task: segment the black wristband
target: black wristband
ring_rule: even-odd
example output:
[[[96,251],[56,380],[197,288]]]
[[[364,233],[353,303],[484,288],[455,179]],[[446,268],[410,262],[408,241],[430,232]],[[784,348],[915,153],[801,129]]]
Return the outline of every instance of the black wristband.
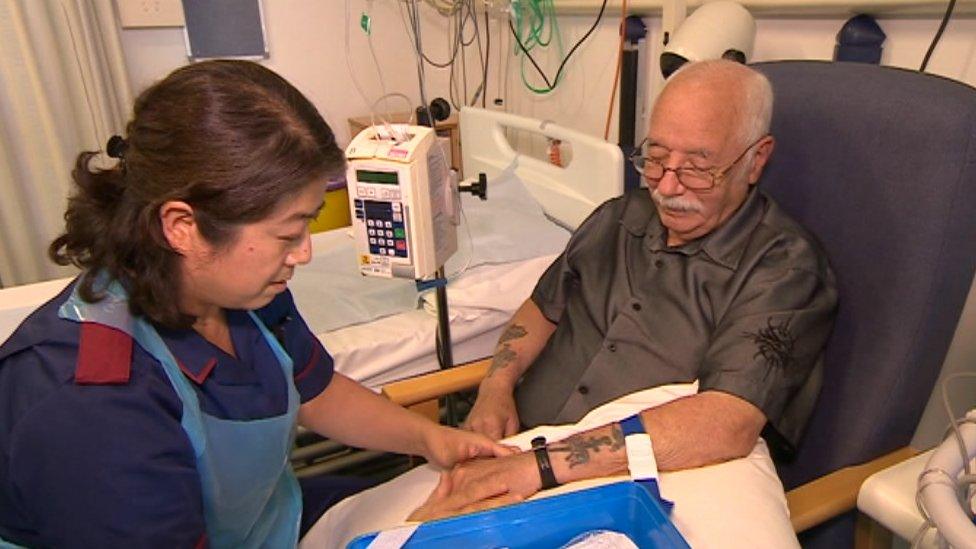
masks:
[[[542,489],[548,489],[556,487],[560,485],[555,477],[546,443],[545,437],[540,437],[533,438],[531,442],[537,463],[542,484]]]

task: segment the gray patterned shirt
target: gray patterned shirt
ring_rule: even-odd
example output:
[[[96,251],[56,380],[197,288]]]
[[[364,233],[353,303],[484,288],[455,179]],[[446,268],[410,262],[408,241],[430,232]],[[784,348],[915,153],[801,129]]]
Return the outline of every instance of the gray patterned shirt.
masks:
[[[515,391],[519,413],[526,426],[576,421],[594,407],[636,390],[672,383],[700,381],[700,391],[715,390],[733,394],[755,405],[764,413],[771,426],[789,442],[796,445],[820,389],[822,350],[833,325],[837,301],[834,277],[819,243],[763,192],[754,188],[738,211],[710,234],[679,247],[666,246],[666,234],[646,189],[638,189],[604,203],[576,230],[564,252],[542,276],[530,298],[557,328]]]

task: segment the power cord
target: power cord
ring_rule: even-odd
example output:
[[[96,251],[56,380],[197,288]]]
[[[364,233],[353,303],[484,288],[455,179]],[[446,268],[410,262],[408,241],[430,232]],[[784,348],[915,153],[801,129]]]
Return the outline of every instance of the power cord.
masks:
[[[556,72],[555,78],[551,81],[532,56],[521,40],[511,20],[509,20],[509,28],[519,47],[535,68],[546,84],[547,88],[530,88],[534,93],[544,94],[552,92],[558,84],[561,75],[568,61],[580,46],[595,30],[602,19],[604,13],[607,5],[607,0],[603,0],[600,10],[594,22],[587,32],[578,40],[563,59]]]
[[[486,108],[487,86],[491,46],[489,21],[489,17],[487,9],[483,13],[484,19],[486,44],[485,47],[484,56],[481,97],[482,108]]]
[[[628,15],[628,0],[622,0],[621,9],[621,16],[616,64],[613,83],[608,106],[604,134],[604,140],[608,140],[613,109],[616,93],[621,76],[621,69],[626,33],[625,27]]]
[[[930,59],[947,26],[952,14],[956,0],[949,0],[948,6],[938,29],[924,57],[919,70],[921,72],[925,72]]]
[[[458,110],[463,105],[475,105],[479,97],[483,98],[487,88],[487,64],[484,56],[488,55],[482,50],[481,30],[478,21],[474,0],[458,0],[454,2],[447,2],[443,0],[430,0],[426,1],[440,14],[448,18],[448,47],[450,54],[448,61],[436,61],[430,58],[420,46],[421,18],[417,5],[420,0],[404,0],[398,4],[401,9],[401,18],[408,33],[414,37],[413,44],[421,63],[426,63],[438,69],[449,69],[449,98],[453,107]],[[481,81],[472,95],[468,96],[465,47],[477,44],[479,62],[482,66],[480,71]],[[403,6],[405,5],[410,24],[403,17]],[[489,34],[490,30],[486,25],[485,32]]]

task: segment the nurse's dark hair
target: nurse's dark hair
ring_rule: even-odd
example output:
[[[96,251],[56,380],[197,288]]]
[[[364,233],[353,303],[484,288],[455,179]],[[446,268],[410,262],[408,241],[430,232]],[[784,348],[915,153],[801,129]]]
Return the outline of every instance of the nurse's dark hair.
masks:
[[[72,175],[75,186],[65,214],[66,230],[49,245],[49,256],[60,265],[73,264],[85,270],[79,284],[80,297],[93,303],[101,298],[94,275],[101,270],[122,283],[128,292],[131,312],[170,327],[187,327],[194,320],[176,308],[180,292],[179,259],[162,232],[159,210],[166,201],[177,200],[191,205],[200,234],[214,246],[224,246],[234,241],[241,226],[268,217],[276,207],[318,179],[341,175],[345,162],[332,131],[309,100],[280,76],[258,64],[244,61],[218,60],[185,65],[143,92],[135,102],[132,120],[127,125],[124,146],[114,142],[112,154],[122,159],[111,169],[91,168],[96,151],[79,154]]]

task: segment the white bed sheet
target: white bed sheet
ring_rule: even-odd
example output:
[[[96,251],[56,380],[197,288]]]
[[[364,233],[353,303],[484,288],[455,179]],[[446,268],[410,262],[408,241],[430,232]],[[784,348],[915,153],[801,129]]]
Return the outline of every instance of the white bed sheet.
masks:
[[[764,442],[761,438],[747,457],[712,466],[661,474],[659,486],[663,497],[675,502],[671,520],[693,548],[761,547],[766,548],[798,548],[799,544],[791,526],[784,491]],[[329,549],[343,547],[358,535],[402,525],[409,514],[425,500],[437,483],[439,474],[432,466],[426,465],[414,469],[388,482],[344,500],[328,511],[309,531],[300,543],[300,549]],[[697,383],[662,386],[637,392],[594,409],[575,425],[541,426],[510,438],[505,441],[528,450],[532,438],[542,435],[552,442],[591,428],[624,418],[637,412],[697,392]],[[604,477],[570,484],[538,494],[533,497],[546,497],[603,484],[620,481],[622,477]]]
[[[387,383],[439,369],[435,351],[436,316],[431,295],[425,297],[425,308],[381,318],[367,323],[316,334],[335,359],[335,369],[376,391]],[[490,356],[506,323],[510,320],[515,311],[530,294],[540,276],[557,256],[550,255],[501,265],[486,265],[473,269],[449,285],[448,302],[454,363],[459,364]]]
[[[1,289],[0,290],[0,343],[4,342],[30,313],[38,307],[59,293],[73,279],[69,277],[59,279]]]

